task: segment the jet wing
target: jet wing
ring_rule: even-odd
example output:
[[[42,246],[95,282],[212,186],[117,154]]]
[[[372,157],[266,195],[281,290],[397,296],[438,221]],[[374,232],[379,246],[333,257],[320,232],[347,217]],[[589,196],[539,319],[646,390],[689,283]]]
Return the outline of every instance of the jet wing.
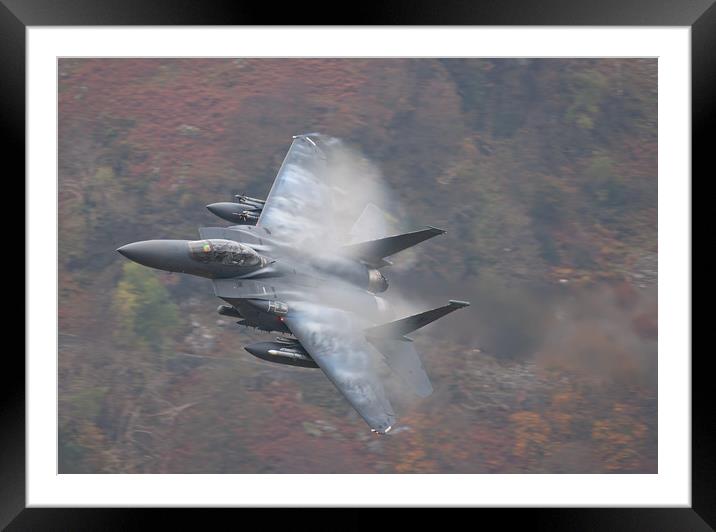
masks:
[[[295,136],[293,141],[276,177],[256,225],[265,228],[273,237],[297,247],[311,243],[324,241],[331,225],[326,219],[326,213],[330,212],[331,202],[331,191],[328,182],[329,177],[327,152],[330,148],[331,143],[338,140],[316,134]]]
[[[367,337],[368,341],[383,355],[387,364],[394,372],[414,393],[423,398],[432,394],[433,388],[419,356],[411,341],[386,337]]]
[[[355,316],[345,311],[311,304],[291,305],[291,310],[284,320],[288,327],[301,343],[304,348],[332,382],[375,432],[385,433],[390,430],[396,418],[379,377],[380,356],[366,340],[362,328],[356,324]]]

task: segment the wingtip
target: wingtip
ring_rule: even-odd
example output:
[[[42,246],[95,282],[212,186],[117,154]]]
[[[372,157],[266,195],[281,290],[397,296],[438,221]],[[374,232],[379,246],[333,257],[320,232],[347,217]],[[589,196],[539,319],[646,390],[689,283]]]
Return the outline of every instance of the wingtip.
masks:
[[[454,300],[449,300],[449,305],[452,306],[460,308],[470,306],[470,303],[466,301]]]
[[[447,231],[443,229],[437,228],[433,226],[427,226],[427,228],[432,230],[434,231],[436,235],[441,235],[446,233]]]

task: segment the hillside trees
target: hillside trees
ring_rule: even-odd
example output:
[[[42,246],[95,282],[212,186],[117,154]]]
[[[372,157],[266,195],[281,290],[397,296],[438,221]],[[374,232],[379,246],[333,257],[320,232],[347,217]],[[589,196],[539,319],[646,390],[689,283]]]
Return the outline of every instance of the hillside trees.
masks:
[[[59,377],[60,471],[65,472],[367,472],[644,471],[655,465],[655,357],[650,357],[658,332],[657,308],[631,280],[645,256],[656,277],[657,133],[656,60],[648,59],[241,59],[61,59],[59,63]],[[431,224],[449,232],[399,257],[390,273],[392,291],[405,279],[405,291],[428,305],[462,293],[474,306],[417,337],[437,393],[404,422],[405,430],[379,443],[362,435],[361,421],[328,381],[307,370],[290,370],[250,359],[240,347],[263,337],[217,319],[209,281],[159,273],[124,260],[114,250],[125,243],[149,238],[194,238],[198,226],[225,225],[203,209],[207,203],[226,200],[237,191],[265,198],[293,134],[316,130],[341,137],[379,167],[398,206],[391,213],[401,231]],[[618,312],[607,303],[599,313],[578,294],[604,290],[604,282],[626,284],[633,305]],[[616,330],[613,340],[592,332]],[[581,313],[579,328],[572,316]]]

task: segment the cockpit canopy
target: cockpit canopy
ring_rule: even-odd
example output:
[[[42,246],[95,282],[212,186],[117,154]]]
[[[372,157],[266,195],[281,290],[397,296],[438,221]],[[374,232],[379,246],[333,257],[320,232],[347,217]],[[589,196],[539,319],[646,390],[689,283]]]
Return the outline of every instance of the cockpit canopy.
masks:
[[[245,267],[258,266],[262,264],[262,260],[256,251],[247,246],[234,241],[219,239],[209,239],[188,242],[190,255],[193,260],[204,263],[214,263]]]

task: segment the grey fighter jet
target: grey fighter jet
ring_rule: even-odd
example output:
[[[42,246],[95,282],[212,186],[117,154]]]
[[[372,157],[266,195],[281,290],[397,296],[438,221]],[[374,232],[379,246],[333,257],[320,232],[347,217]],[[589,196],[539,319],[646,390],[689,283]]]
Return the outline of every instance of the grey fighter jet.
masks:
[[[201,240],[151,240],[127,244],[116,250],[127,258],[148,267],[211,278],[216,296],[228,304],[218,307],[218,313],[237,319],[240,325],[282,334],[274,340],[255,343],[244,348],[252,355],[272,362],[310,368],[320,368],[376,434],[386,434],[397,421],[386,384],[393,377],[418,397],[430,396],[433,388],[410,338],[406,335],[455,310],[467,306],[467,302],[452,300],[446,305],[397,320],[386,300],[376,295],[387,290],[389,284],[380,270],[392,264],[385,258],[445,232],[432,227],[395,235],[380,234],[384,227],[375,215],[377,207],[369,203],[348,233],[341,232],[339,223],[347,214],[341,202],[351,195],[341,180],[340,155],[344,147],[340,140],[319,134],[296,135],[265,201],[238,195],[236,203],[218,203],[207,206],[212,213],[236,225],[228,227],[206,227],[199,229]]]

